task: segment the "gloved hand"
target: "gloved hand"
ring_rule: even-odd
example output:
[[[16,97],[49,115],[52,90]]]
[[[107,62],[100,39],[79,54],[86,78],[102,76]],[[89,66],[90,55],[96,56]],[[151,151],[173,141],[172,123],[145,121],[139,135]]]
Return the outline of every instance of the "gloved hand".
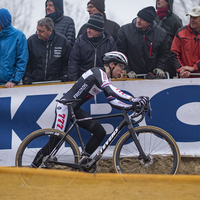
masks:
[[[68,81],[68,77],[66,73],[65,75],[64,75],[60,78],[62,82],[67,82]]]
[[[139,96],[141,97],[136,97],[132,99],[132,103],[133,102],[137,104],[137,107],[141,108],[146,105],[149,100],[149,97],[143,96]]]
[[[159,69],[160,68],[156,68],[152,71],[156,74],[156,77],[162,79],[166,78],[166,76],[163,70]]]
[[[137,76],[135,72],[133,71],[131,71],[127,74],[129,78],[133,79],[137,79]]]
[[[32,79],[28,77],[25,77],[23,80],[23,85],[28,85],[32,84]]]

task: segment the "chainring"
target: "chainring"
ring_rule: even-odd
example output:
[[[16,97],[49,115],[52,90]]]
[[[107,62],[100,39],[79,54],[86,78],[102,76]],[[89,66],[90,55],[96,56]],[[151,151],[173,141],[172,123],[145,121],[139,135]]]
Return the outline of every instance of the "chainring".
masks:
[[[87,165],[92,159],[88,157],[83,158],[80,162],[79,167],[80,172],[81,171],[91,173],[95,173],[97,168],[97,166],[95,162],[89,169],[87,166]]]

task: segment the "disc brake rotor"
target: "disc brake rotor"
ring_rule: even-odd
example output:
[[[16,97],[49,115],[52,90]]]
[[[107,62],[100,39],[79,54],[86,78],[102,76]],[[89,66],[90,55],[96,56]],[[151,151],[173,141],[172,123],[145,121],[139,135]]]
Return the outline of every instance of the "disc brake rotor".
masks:
[[[150,160],[146,161],[143,159],[140,160],[140,162],[143,166],[148,167],[153,164],[153,157],[150,155],[148,155],[148,159]]]

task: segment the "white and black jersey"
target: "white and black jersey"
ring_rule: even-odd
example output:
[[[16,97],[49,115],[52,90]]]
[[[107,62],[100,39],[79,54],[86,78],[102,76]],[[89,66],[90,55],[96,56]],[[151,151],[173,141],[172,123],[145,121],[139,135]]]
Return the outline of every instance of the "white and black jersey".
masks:
[[[95,96],[97,94],[103,91],[107,98],[110,104],[114,107],[120,109],[120,108],[129,106],[131,106],[120,101],[118,99],[122,100],[126,100],[129,101],[130,96],[124,93],[117,88],[112,85],[110,80],[108,78],[106,73],[102,70],[98,68],[93,68],[84,73],[77,81],[74,85],[63,97],[65,99],[79,99],[83,100],[74,104],[74,107],[79,107],[88,100]]]

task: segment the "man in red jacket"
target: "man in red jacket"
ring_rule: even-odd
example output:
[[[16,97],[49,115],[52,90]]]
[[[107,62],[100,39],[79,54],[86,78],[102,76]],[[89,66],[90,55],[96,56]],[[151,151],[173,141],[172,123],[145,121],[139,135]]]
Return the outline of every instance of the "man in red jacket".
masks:
[[[191,12],[186,15],[190,15],[190,22],[188,25],[184,26],[181,28],[179,28],[174,38],[171,48],[171,53],[170,58],[171,62],[181,78],[191,78],[200,77],[199,72],[200,74],[200,6],[197,6],[193,8]]]

